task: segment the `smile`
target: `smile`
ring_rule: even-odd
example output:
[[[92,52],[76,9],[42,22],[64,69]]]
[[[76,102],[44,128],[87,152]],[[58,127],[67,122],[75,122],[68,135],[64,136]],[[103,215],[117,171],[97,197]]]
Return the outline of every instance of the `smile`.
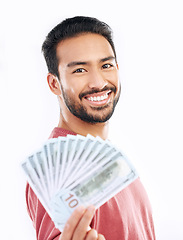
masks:
[[[90,101],[100,101],[104,100],[108,98],[108,93],[105,94],[101,96],[99,96],[95,97],[97,96],[91,97],[86,98]]]
[[[109,97],[111,92],[111,90],[109,90],[107,91],[102,93],[98,93],[86,96],[85,95],[85,99],[94,104],[94,103],[99,104],[105,104],[109,101]]]

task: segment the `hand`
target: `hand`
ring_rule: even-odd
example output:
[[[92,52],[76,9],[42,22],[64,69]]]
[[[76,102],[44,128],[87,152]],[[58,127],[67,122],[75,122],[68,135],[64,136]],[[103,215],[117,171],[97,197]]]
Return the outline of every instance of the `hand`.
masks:
[[[90,224],[95,212],[95,208],[92,206],[87,207],[89,208],[82,207],[84,206],[79,206],[72,214],[66,223],[62,233],[59,239],[60,240],[105,240],[104,236],[100,234],[98,234],[96,230],[90,228]]]

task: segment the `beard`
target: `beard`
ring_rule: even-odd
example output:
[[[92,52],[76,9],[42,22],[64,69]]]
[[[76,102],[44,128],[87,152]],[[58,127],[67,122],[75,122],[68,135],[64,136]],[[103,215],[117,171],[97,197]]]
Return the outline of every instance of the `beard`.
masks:
[[[76,102],[72,95],[65,91],[64,90],[61,82],[61,87],[63,98],[67,107],[72,114],[83,121],[89,123],[94,124],[99,123],[103,123],[109,120],[113,114],[114,111],[120,96],[121,88],[121,84],[119,90],[119,91],[115,97],[113,101],[114,102],[109,102],[109,103],[103,106],[97,107],[89,107],[92,109],[92,113],[89,113],[87,109],[82,103]],[[90,91],[91,92],[81,93],[79,96],[79,98],[82,102],[82,98],[87,95],[90,94],[96,93],[108,90],[111,90],[111,94],[113,91],[115,95],[117,90],[116,87],[105,87],[104,89],[100,90],[95,89]]]

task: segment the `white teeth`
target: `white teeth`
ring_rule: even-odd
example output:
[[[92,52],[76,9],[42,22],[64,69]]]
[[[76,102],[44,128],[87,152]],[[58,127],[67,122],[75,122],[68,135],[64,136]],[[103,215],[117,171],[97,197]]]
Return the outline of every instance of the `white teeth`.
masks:
[[[108,93],[105,94],[101,96],[93,97],[88,97],[87,99],[90,101],[100,101],[104,100],[108,98]]]

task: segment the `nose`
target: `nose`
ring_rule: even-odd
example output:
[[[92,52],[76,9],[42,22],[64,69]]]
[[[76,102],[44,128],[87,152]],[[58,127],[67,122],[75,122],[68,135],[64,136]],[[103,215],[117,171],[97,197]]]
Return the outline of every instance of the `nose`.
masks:
[[[108,83],[107,81],[100,71],[95,70],[95,71],[90,72],[89,76],[88,85],[90,89],[100,89],[100,90],[104,88]]]

